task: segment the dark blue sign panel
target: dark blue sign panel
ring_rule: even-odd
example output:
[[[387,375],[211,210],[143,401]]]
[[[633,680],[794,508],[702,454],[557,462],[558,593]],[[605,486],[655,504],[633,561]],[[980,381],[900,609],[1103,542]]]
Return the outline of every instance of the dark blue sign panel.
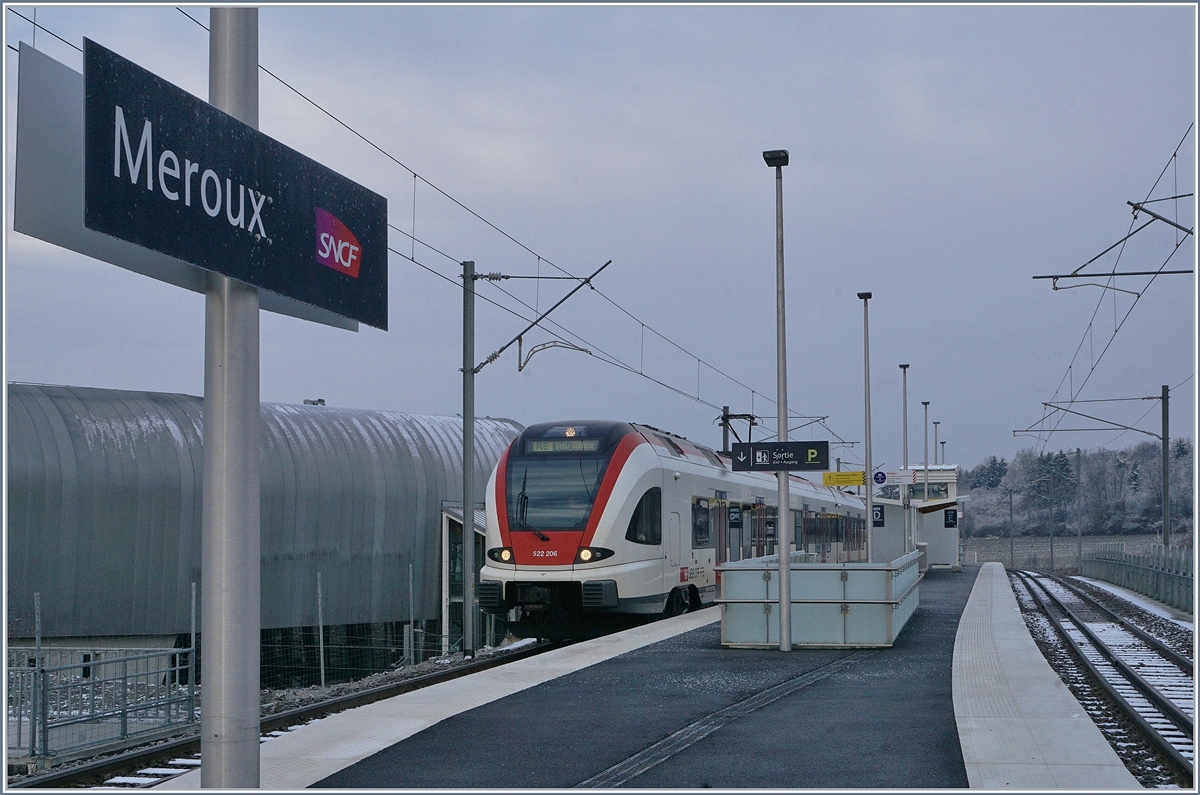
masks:
[[[885,522],[884,505],[874,504],[872,506],[872,527],[885,527]]]
[[[796,442],[734,443],[732,447],[733,471],[823,471],[829,469],[829,445],[827,441]]]
[[[85,124],[84,226],[380,329],[387,329],[387,214],[386,199],[306,157],[90,40],[84,39]]]

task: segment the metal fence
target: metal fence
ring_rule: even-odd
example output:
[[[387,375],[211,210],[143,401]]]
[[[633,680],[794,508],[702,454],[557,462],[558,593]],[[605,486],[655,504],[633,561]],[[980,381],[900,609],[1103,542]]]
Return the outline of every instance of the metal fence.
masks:
[[[1082,559],[1082,575],[1108,582],[1132,590],[1189,613],[1193,611],[1193,569],[1192,550],[1174,547],[1168,548],[1161,545],[1152,545],[1149,554],[1128,554],[1122,542],[1101,544],[1099,549]]]
[[[460,614],[452,608],[450,634],[441,633],[438,621],[397,622],[263,630],[261,638],[261,687],[273,690],[319,686],[323,687],[362,679],[372,675],[417,664],[463,650]],[[493,616],[476,612],[476,648],[499,645],[506,633],[505,623]],[[451,606],[461,609],[461,604]]]
[[[7,658],[7,752],[10,760],[23,757],[40,767],[158,737],[176,734],[198,720],[197,700],[192,649],[9,648]]]

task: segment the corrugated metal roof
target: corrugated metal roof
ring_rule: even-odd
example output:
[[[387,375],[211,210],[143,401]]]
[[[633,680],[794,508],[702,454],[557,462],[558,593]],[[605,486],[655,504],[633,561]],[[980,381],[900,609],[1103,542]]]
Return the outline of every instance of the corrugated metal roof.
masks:
[[[32,634],[33,592],[41,592],[44,636],[169,634],[188,630],[191,582],[199,582],[203,412],[200,397],[77,387],[10,384],[8,559],[10,632]],[[384,411],[263,403],[261,409],[262,626],[310,626],[316,623],[316,572],[321,571],[324,619],[328,624],[407,620],[408,566],[413,565],[416,617],[438,617],[440,510],[444,500],[461,500],[461,418]],[[482,494],[494,463],[521,427],[509,420],[479,419],[476,423],[475,489]]]
[[[463,515],[462,502],[456,503],[448,503],[443,505],[443,513],[461,525],[463,521]],[[477,508],[473,511],[476,532],[486,533],[486,510]]]

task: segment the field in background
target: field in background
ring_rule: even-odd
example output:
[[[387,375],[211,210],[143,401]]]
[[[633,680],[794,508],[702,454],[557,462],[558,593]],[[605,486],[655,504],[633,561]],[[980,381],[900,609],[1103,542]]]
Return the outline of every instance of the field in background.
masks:
[[[1051,570],[1051,539],[1047,537],[1026,537],[1013,538],[1013,566]],[[996,561],[1010,567],[1010,546],[1008,538],[967,538],[965,542],[965,555],[964,562],[969,564]],[[1105,543],[1124,542],[1126,552],[1134,554],[1149,554],[1152,545],[1161,543],[1156,535],[1131,535],[1127,536],[1084,536],[1082,540],[1083,553],[1085,557]],[[1059,571],[1077,571],[1079,544],[1077,535],[1057,536],[1053,539],[1053,569]],[[1184,539],[1174,538],[1173,545],[1191,545],[1191,537]]]

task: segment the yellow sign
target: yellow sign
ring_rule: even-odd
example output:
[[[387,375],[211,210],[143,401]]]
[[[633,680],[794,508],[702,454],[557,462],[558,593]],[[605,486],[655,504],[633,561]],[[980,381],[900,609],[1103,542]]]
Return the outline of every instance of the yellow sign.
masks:
[[[840,472],[825,472],[823,475],[823,486],[865,486],[865,471],[842,471]]]

